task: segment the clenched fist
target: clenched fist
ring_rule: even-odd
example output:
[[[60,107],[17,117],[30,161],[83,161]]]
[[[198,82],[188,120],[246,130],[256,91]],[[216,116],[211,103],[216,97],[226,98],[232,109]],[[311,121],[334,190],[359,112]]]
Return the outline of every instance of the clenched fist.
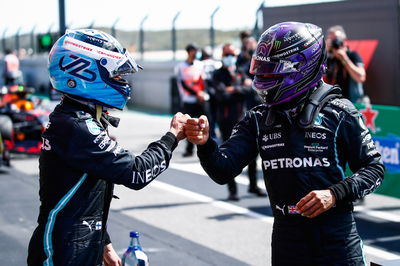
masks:
[[[206,116],[203,115],[199,117],[201,118],[191,118],[187,119],[185,127],[185,133],[188,140],[189,141],[193,143],[193,144],[202,145],[206,143],[209,137],[209,124],[208,120]]]
[[[310,218],[313,218],[328,210],[334,206],[336,202],[336,199],[332,191],[328,189],[324,190],[315,190],[310,192],[297,203],[296,206],[303,216]]]
[[[170,125],[170,129],[169,131],[175,135],[178,141],[179,141],[185,138],[186,136],[184,131],[186,122],[190,117],[188,114],[183,114],[180,112],[179,112],[175,114],[171,121]]]

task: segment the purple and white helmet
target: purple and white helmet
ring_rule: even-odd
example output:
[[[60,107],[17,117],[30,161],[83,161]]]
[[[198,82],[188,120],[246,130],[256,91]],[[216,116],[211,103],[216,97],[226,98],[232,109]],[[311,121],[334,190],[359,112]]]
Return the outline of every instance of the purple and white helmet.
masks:
[[[272,106],[288,102],[297,97],[299,97],[312,88],[320,81],[325,70],[326,53],[324,37],[321,28],[315,25],[309,23],[289,22],[284,22],[272,26],[263,33],[258,42],[256,52],[253,54],[250,69],[250,73],[254,74],[253,87],[263,99],[265,103]]]

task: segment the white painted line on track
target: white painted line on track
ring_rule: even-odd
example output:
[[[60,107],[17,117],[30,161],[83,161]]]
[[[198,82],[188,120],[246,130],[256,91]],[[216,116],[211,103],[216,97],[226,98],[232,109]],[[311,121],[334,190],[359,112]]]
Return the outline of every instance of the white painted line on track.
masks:
[[[188,163],[190,164],[182,163],[170,163],[169,167],[174,169],[193,173],[201,175],[208,176],[201,166],[200,163]],[[244,185],[249,185],[249,181],[247,175],[246,177],[243,173],[238,176],[235,179],[236,182],[241,184]],[[263,188],[265,188],[265,184],[263,180],[264,179],[259,179],[257,182],[258,187]]]
[[[393,214],[386,212],[373,210],[366,208],[363,206],[355,206],[354,209],[357,212],[359,212],[367,214],[367,215],[381,219],[382,219],[393,222],[400,222],[400,216],[395,214]]]
[[[400,222],[400,216],[395,214],[381,211],[372,210],[367,208],[363,206],[355,206],[353,211],[366,214],[373,217],[392,222]],[[207,176],[207,175],[199,163],[182,164],[180,163],[171,163],[170,166],[171,168],[179,170]],[[235,178],[235,182],[245,185],[249,184],[248,178],[242,174]],[[264,187],[264,182],[259,179],[258,183],[260,187]]]
[[[380,258],[387,260],[399,260],[400,258],[400,256],[383,250],[376,248],[370,246],[364,245],[364,252]]]
[[[245,208],[232,204],[217,200],[207,196],[194,192],[174,186],[160,181],[156,180],[152,182],[152,185],[158,188],[190,198],[200,202],[207,203],[213,206],[232,212],[244,215],[272,224],[274,219],[272,217],[263,215],[249,210],[249,209]]]
[[[241,207],[205,196],[201,194],[184,189],[156,180],[152,183],[158,188],[182,195],[192,199],[218,207],[223,209],[254,218],[272,225],[274,218],[269,216],[268,216],[251,211],[246,208]],[[395,260],[400,259],[399,255],[366,245],[364,245],[364,252],[376,257],[387,260]],[[400,221],[400,216],[378,211],[370,210],[362,206],[356,206],[355,210],[372,216],[391,221],[398,222]],[[192,164],[171,163],[170,167],[174,169],[193,173],[203,175],[207,175],[200,165],[200,163]],[[239,183],[249,184],[244,176],[234,179]]]

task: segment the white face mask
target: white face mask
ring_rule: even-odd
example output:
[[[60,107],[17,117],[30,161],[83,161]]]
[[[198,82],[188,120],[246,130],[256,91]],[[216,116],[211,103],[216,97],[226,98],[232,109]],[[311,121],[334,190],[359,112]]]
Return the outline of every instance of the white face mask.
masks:
[[[236,57],[231,55],[227,55],[229,56],[224,56],[222,59],[223,65],[226,66],[231,67],[229,66],[234,66],[236,63]]]
[[[200,52],[199,49],[196,53],[195,58],[196,60],[200,60],[202,56],[201,50]]]

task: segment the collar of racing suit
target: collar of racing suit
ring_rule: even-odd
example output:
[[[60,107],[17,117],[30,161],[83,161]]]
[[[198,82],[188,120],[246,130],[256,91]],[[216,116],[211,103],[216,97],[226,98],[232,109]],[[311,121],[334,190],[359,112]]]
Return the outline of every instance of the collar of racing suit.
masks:
[[[120,118],[109,115],[104,109],[102,110],[100,119],[97,118],[98,108],[97,110],[97,105],[91,104],[93,103],[83,101],[73,98],[68,95],[64,95],[63,99],[62,97],[61,105],[71,109],[75,111],[78,117],[79,117],[81,112],[89,113],[92,117],[98,120],[102,124],[106,127],[109,125],[114,127],[118,127],[120,120]]]

